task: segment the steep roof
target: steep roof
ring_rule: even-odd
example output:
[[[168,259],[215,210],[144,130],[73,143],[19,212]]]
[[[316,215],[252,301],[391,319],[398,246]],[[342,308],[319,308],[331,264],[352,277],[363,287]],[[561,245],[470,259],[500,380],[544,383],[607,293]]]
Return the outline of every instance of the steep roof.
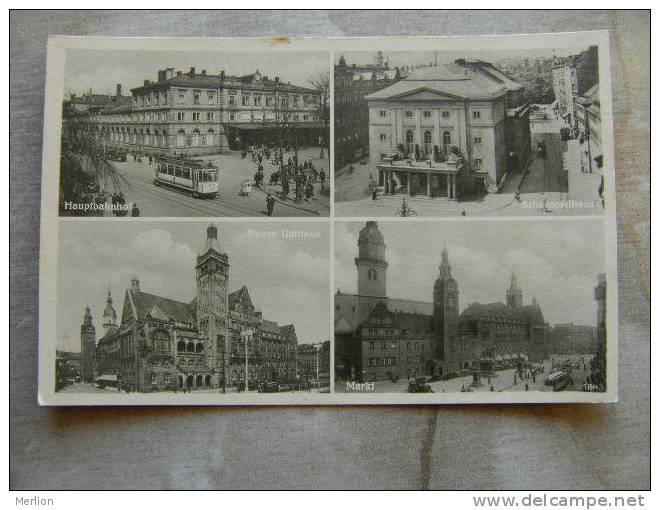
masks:
[[[385,303],[388,309],[392,312],[399,313],[417,314],[431,316],[433,312],[433,303],[413,300],[386,298],[378,298],[351,294],[337,293],[335,296],[335,305],[340,307],[335,313],[335,331],[345,333],[354,331],[368,316],[377,305],[381,301]],[[369,306],[358,306],[360,302],[372,304],[370,309]],[[361,310],[363,314],[362,318],[359,315]]]
[[[282,335],[287,336],[295,335],[295,329],[293,324],[289,324],[291,325],[286,325],[279,328]]]
[[[143,319],[149,313],[153,313],[159,311],[167,318],[178,322],[191,323],[194,311],[191,307],[191,303],[185,303],[167,298],[131,289],[129,291],[139,319]]]
[[[432,316],[414,313],[408,313],[402,312],[394,314],[394,327],[395,327],[401,330],[405,330],[423,332],[427,332],[432,330]]]
[[[424,92],[434,95],[451,97],[459,99],[491,99],[501,96],[509,91],[518,90],[523,87],[489,63],[480,61],[474,62],[459,61],[449,64],[445,64],[414,70],[404,79],[388,87],[367,96],[366,100],[381,100],[401,98],[415,93]]]
[[[484,304],[478,303],[471,303],[461,314],[461,318],[476,318],[480,317],[495,318],[504,318],[516,320],[521,320],[521,316],[517,313],[515,309],[501,302]]]
[[[492,319],[503,318],[520,321],[527,323],[544,323],[543,315],[540,306],[536,303],[513,308],[501,302],[500,302],[486,304],[472,303],[461,313],[461,317],[466,319],[483,317]]]
[[[282,334],[280,328],[276,322],[265,319],[264,319],[260,325],[260,329],[269,333],[275,334],[279,335]]]

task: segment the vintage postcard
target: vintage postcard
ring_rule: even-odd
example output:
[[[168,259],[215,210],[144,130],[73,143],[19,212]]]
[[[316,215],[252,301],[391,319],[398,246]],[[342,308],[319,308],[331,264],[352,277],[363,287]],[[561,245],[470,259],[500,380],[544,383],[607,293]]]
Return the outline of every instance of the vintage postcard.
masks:
[[[607,31],[505,36],[365,38],[144,38],[52,37],[49,41],[44,129],[40,274],[39,402],[44,405],[272,405],[611,402],[617,399],[617,312],[616,216],[609,45]]]

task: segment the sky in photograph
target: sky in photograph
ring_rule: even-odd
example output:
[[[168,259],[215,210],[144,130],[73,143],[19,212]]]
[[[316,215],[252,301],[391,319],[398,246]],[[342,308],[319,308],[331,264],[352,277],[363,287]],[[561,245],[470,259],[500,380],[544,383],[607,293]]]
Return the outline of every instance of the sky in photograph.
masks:
[[[514,265],[525,304],[529,304],[535,295],[546,320],[552,324],[572,322],[576,324],[596,325],[596,305],[594,294],[598,273],[605,272],[605,253],[602,222],[598,221],[556,221],[548,222],[500,220],[496,222],[377,222],[386,244],[387,276],[387,297],[431,302],[433,285],[438,273],[443,245],[447,248],[454,278],[458,282],[460,311],[473,302],[485,303],[504,302]],[[349,294],[357,292],[357,274],[354,259],[357,255],[357,243],[358,233],[365,223],[335,222],[335,288]]]
[[[58,349],[80,351],[80,331],[85,305],[91,307],[98,338],[103,335],[102,318],[108,287],[112,290],[115,309],[120,319],[125,292],[133,275],[138,275],[141,291],[189,303],[196,296],[195,262],[204,245],[208,223],[170,221],[108,222],[61,222],[59,237],[57,297],[58,317],[57,329]],[[243,221],[231,223],[217,222],[220,247],[229,257],[229,293],[246,285],[256,309],[263,312],[263,317],[283,325],[294,323],[299,343],[311,343],[330,339],[330,295],[329,227],[326,222],[279,222],[271,224]],[[282,229],[320,233],[320,238],[303,240],[283,239]],[[264,226],[277,238],[255,236],[251,231],[261,231]]]
[[[438,64],[451,63],[460,58],[498,62],[498,61],[531,58],[548,58],[554,56],[562,57],[577,54],[587,49],[587,47],[561,48],[533,49],[527,48],[518,50],[514,49],[487,51],[483,50],[441,51],[426,51],[406,52],[384,51],[383,55],[392,68],[422,64],[427,65],[437,57]],[[368,52],[360,51],[353,52],[335,52],[335,59],[336,63],[343,54],[349,66],[354,63],[358,65],[374,64],[377,56],[377,51]]]
[[[218,75],[222,69],[229,75],[239,76],[253,73],[258,69],[261,74],[273,78],[278,75],[281,80],[295,85],[311,87],[309,81],[329,72],[329,54],[324,52],[211,52],[165,51],[92,50],[68,50],[66,56],[64,89],[66,94],[73,93],[81,94],[91,89],[96,93],[116,93],[116,84],[121,83],[124,95],[130,95],[130,89],[143,85],[145,79],[155,82],[159,70],[172,67],[185,73],[195,66],[197,73],[206,69],[208,74]]]

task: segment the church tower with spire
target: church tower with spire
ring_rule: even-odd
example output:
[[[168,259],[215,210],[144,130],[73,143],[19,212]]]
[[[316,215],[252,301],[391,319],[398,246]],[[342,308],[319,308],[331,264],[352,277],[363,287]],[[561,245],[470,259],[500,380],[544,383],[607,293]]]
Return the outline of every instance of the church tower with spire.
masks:
[[[106,335],[113,331],[117,328],[117,315],[115,310],[113,306],[113,301],[111,293],[110,287],[108,287],[106,302],[106,306],[104,310],[103,317],[103,325],[104,331]]]
[[[515,272],[515,268],[513,268],[512,271],[510,287],[506,293],[506,302],[509,307],[514,308],[518,308],[522,306],[523,302],[523,295],[522,291],[518,286],[517,278]]]
[[[374,297],[383,299],[387,297],[386,288],[386,272],[388,265],[385,259],[385,245],[383,236],[378,227],[376,221],[368,221],[365,227],[360,231],[358,241],[358,257],[354,259],[357,267],[358,276],[357,293],[361,296]]]
[[[196,270],[197,293],[196,298],[197,302],[196,317],[198,329],[206,339],[205,347],[210,367],[217,376],[214,386],[219,386],[223,382],[226,389],[228,369],[229,341],[228,300],[228,277],[229,265],[227,253],[222,253],[218,239],[218,229],[214,224],[207,227],[207,237],[201,254],[197,257]]]
[[[446,248],[442,250],[442,261],[439,267],[439,275],[434,284],[433,297],[433,329],[435,337],[436,356],[442,363],[445,373],[459,367],[453,367],[452,352],[456,347],[458,339],[459,301],[459,292],[457,283],[451,275],[451,266]]]
[[[95,377],[94,364],[96,345],[95,328],[93,324],[93,320],[89,306],[86,306],[81,328],[81,378],[83,382],[89,383],[93,383]]]

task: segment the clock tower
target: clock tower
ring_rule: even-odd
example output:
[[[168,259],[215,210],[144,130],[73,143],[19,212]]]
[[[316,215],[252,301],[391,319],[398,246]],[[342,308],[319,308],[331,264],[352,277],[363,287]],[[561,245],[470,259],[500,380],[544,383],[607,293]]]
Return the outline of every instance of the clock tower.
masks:
[[[205,339],[205,349],[210,367],[217,376],[215,384],[226,389],[228,369],[229,341],[228,296],[227,289],[229,264],[227,255],[221,251],[218,239],[218,228],[211,224],[207,229],[207,236],[202,253],[197,257],[196,270],[197,294],[197,305],[196,316],[198,329]]]
[[[459,305],[459,292],[457,283],[451,275],[451,264],[449,263],[447,251],[445,247],[442,252],[442,261],[439,267],[439,275],[434,284],[433,299],[433,329],[435,337],[436,355],[445,367],[445,373],[455,368],[450,366],[453,351],[457,347],[458,333]]]
[[[360,231],[358,241],[358,256],[355,260],[358,274],[358,295],[363,296],[382,298],[386,298],[386,272],[388,265],[385,259],[385,245],[383,236],[378,227],[376,221],[368,221],[365,227]]]

